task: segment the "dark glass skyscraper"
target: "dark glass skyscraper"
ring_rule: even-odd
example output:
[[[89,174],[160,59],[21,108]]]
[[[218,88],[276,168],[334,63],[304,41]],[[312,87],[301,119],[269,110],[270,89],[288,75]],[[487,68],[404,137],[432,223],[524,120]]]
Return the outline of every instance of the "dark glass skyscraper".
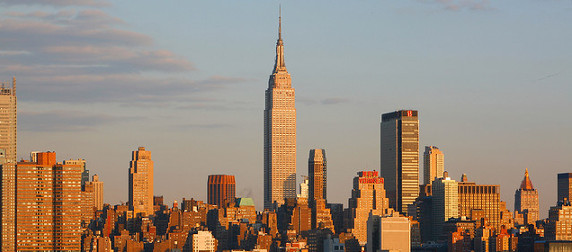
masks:
[[[380,146],[381,175],[385,180],[385,188],[387,196],[389,199],[389,206],[402,213],[407,215],[407,206],[415,201],[419,194],[419,130],[418,111],[414,110],[401,110],[381,115]]]

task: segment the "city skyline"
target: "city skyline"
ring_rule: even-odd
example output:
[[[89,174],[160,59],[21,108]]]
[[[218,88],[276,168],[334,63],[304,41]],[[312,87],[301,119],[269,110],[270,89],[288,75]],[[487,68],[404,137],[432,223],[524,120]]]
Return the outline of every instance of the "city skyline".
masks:
[[[305,174],[306,152],[314,147],[328,150],[330,182],[343,185],[329,191],[330,202],[346,203],[351,186],[345,182],[359,170],[379,170],[379,115],[401,109],[420,110],[420,146],[437,145],[447,154],[446,169],[456,181],[463,172],[478,184],[501,184],[501,199],[512,207],[512,193],[520,183],[522,169],[528,168],[540,195],[541,217],[546,217],[548,207],[556,203],[554,180],[557,173],[570,171],[565,158],[571,147],[570,119],[558,117],[570,110],[570,49],[564,46],[572,40],[569,35],[559,33],[556,22],[569,23],[558,7],[571,8],[567,3],[547,3],[537,12],[531,12],[534,2],[526,2],[519,9],[524,17],[544,17],[544,23],[529,27],[532,31],[520,29],[510,21],[525,19],[507,14],[508,4],[495,3],[483,10],[460,6],[458,11],[446,10],[447,6],[412,1],[407,3],[366,3],[361,7],[349,7],[347,23],[340,23],[333,18],[344,13],[342,7],[320,6],[316,3],[293,2],[283,5],[289,64],[300,101],[297,158],[298,175]],[[3,80],[9,80],[14,74],[18,79],[19,113],[18,158],[27,157],[29,152],[55,150],[62,158],[85,158],[91,170],[106,183],[106,202],[113,204],[126,201],[125,171],[128,167],[127,153],[140,145],[152,149],[155,163],[155,195],[165,195],[168,203],[186,196],[206,200],[204,181],[208,174],[224,173],[237,175],[237,196],[253,196],[258,209],[262,206],[262,185],[251,185],[248,181],[262,181],[261,99],[273,52],[277,3],[257,3],[246,21],[231,25],[229,19],[237,20],[236,8],[244,14],[250,6],[231,3],[218,9],[205,3],[196,3],[205,13],[192,12],[196,17],[185,20],[196,28],[197,22],[206,27],[193,36],[193,42],[183,47],[174,35],[157,29],[170,24],[159,22],[147,29],[127,10],[127,3],[113,2],[111,6],[97,7],[79,4],[72,6],[14,6],[12,1],[1,1],[9,7],[3,20],[7,24],[22,23],[20,34],[6,26],[0,27],[0,35],[22,40],[26,32],[40,24],[29,21],[39,19],[57,27],[63,23],[76,29],[91,23],[106,31],[120,30],[125,43],[141,40],[151,40],[156,51],[140,53],[140,64],[124,68],[135,61],[98,59],[124,72],[94,80],[88,72],[107,71],[98,61],[84,62],[86,53],[99,51],[98,45],[68,51],[67,60],[52,62],[43,58],[42,53],[56,56],[67,44],[57,47],[57,30],[45,29],[45,36],[34,43],[15,45],[4,40],[0,58]],[[455,30],[462,34],[454,40],[460,44],[470,42],[470,34],[486,27],[484,37],[477,36],[473,45],[485,44],[475,50],[456,44],[439,44],[448,40],[430,36],[425,43],[401,43],[415,37],[411,32],[391,28],[382,21],[394,20],[420,34],[428,26],[413,22],[426,16],[428,24],[435,25],[457,20],[468,28],[466,32],[457,30],[462,26],[445,26],[435,32],[445,37]],[[376,32],[390,31],[394,37],[368,33],[366,21],[382,25]],[[165,81],[157,87],[147,84],[135,85],[141,75]],[[515,41],[491,26],[499,23],[514,29]],[[176,160],[187,153],[194,162],[182,168]],[[311,19],[309,13],[325,8],[322,21]],[[199,21],[208,14],[222,18],[211,24]],[[187,77],[189,88],[176,81],[179,76]],[[547,42],[536,40],[528,33],[549,38]],[[26,65],[30,57],[45,65]],[[189,102],[178,96],[183,92],[191,93]],[[229,153],[226,159],[212,160],[220,153]],[[98,39],[80,33],[75,39]],[[314,35],[309,28],[326,27]],[[80,64],[79,69],[67,69],[66,65]],[[182,13],[174,10],[173,17],[182,18]],[[537,152],[539,146],[554,150]],[[351,69],[341,58],[357,66]],[[350,28],[360,24],[365,28],[354,30]],[[188,177],[198,179],[193,183],[187,183]],[[143,7],[140,14],[152,13]],[[257,24],[253,20],[265,20],[264,24]],[[430,63],[444,61],[433,68]],[[55,71],[51,74],[45,74],[50,67]],[[145,56],[158,59],[151,62]],[[491,176],[499,172],[506,176]],[[499,40],[490,41],[486,35]],[[521,60],[526,63],[510,65]],[[336,56],[329,55],[335,48]],[[434,98],[422,98],[426,94]]]

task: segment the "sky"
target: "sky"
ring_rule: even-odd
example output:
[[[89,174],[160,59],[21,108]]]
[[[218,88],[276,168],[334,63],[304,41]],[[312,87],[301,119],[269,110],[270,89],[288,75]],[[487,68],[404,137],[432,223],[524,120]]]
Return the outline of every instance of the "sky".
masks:
[[[381,114],[401,109],[419,110],[420,146],[436,145],[445,153],[445,169],[458,181],[464,172],[470,181],[480,184],[501,184],[501,200],[513,211],[514,195],[528,167],[533,184],[540,194],[541,217],[546,217],[549,206],[556,205],[556,173],[572,172],[570,161],[572,146],[572,0],[470,0],[248,1],[157,1],[55,0],[0,0],[0,80],[9,81],[16,75],[18,102],[18,158],[28,159],[30,151],[56,151],[58,160],[83,158],[87,160],[88,169],[105,183],[105,202],[115,204],[127,201],[128,170],[132,152],[142,145],[151,151],[154,162],[155,195],[163,195],[167,204],[185,197],[206,200],[207,176],[211,174],[231,174],[236,176],[238,197],[254,197],[258,209],[262,208],[263,168],[263,124],[264,94],[273,65],[278,22],[278,6],[282,5],[282,24],[286,64],[296,91],[297,125],[297,163],[298,183],[307,173],[307,161],[310,148],[326,148],[328,163],[328,201],[347,204],[354,178],[359,170],[379,170],[379,128]]]

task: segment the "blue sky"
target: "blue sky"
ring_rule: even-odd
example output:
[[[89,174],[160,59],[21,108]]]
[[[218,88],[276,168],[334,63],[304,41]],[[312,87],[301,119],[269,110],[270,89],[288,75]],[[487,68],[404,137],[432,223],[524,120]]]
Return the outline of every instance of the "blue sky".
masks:
[[[501,184],[501,198],[512,211],[514,194],[528,167],[534,187],[539,188],[542,216],[546,216],[548,207],[556,202],[556,172],[572,172],[568,158],[572,149],[572,86],[572,1],[557,0],[485,1],[458,0],[298,1],[197,1],[4,0],[0,3],[0,79],[8,81],[14,74],[18,78],[19,117],[18,156],[26,159],[30,151],[55,150],[59,158],[85,158],[92,173],[97,173],[105,184],[105,201],[114,204],[127,200],[127,176],[131,151],[142,145],[152,152],[155,163],[155,195],[165,195],[167,202],[188,198],[206,199],[206,183],[208,174],[235,174],[239,196],[252,196],[259,208],[262,204],[262,137],[264,92],[273,64],[277,34],[278,4],[282,4],[286,62],[296,93],[298,124],[298,175],[306,175],[309,148],[326,148],[329,168],[329,201],[347,204],[353,178],[359,170],[379,170],[379,123],[381,114],[399,109],[418,109],[420,117],[420,146],[436,145],[445,153],[445,167],[455,180],[465,172],[470,180],[482,184]]]

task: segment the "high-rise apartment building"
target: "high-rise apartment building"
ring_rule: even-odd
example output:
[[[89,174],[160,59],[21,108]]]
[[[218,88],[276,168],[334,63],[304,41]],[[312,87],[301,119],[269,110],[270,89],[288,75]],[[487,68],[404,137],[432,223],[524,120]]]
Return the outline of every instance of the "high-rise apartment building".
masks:
[[[217,205],[220,207],[224,206],[229,203],[234,202],[236,197],[236,186],[235,177],[232,175],[209,175],[208,177],[207,190],[208,204]]]
[[[389,206],[402,213],[407,214],[408,205],[413,203],[419,194],[419,130],[418,111],[412,110],[401,110],[382,115],[380,135],[380,147],[381,175],[385,181],[385,188],[389,202]]]
[[[531,181],[529,177],[528,169],[526,169],[524,178],[521,183],[520,187],[515,193],[515,197],[514,208],[515,214],[517,213],[522,214],[524,219],[524,223],[518,223],[521,224],[528,225],[533,223],[534,226],[539,217],[539,204],[538,191],[533,186]]]
[[[12,80],[12,86],[6,86],[7,83],[2,83],[0,90],[0,149],[5,149],[5,163],[17,163],[17,146],[16,142],[17,136],[17,110],[16,87],[16,80],[14,76]]]
[[[103,188],[103,182],[99,180],[99,176],[96,174],[92,176],[92,180],[90,183],[93,185],[94,189],[94,205],[97,211],[98,210],[103,210],[103,206],[104,202],[103,197],[104,193]]]
[[[80,223],[81,219],[81,180],[82,166],[56,163],[56,152],[39,152],[37,156],[37,162],[18,162],[16,169],[16,176],[18,183],[16,189],[17,212],[16,217],[17,226],[16,235],[16,251],[79,251],[81,247],[81,235],[82,231]]]
[[[407,252],[411,251],[411,221],[409,218],[401,216],[396,212],[391,215],[382,216],[372,215],[368,221],[368,242],[365,250],[369,252],[386,251],[394,251]]]
[[[426,146],[424,154],[424,164],[423,168],[424,174],[424,185],[431,184],[437,177],[442,177],[444,170],[444,155],[438,147],[432,146]]]
[[[433,240],[444,240],[447,234],[443,230],[443,224],[451,218],[459,218],[459,212],[458,214],[459,206],[458,182],[447,176],[434,180],[432,184],[432,189],[433,197],[432,201],[433,221],[432,223],[433,227]]]
[[[384,186],[384,178],[379,177],[378,171],[362,171],[357,173],[359,177],[355,177],[353,183],[352,196],[348,201],[349,208],[347,209],[346,222],[347,220],[346,227],[350,229],[353,234],[362,246],[367,243],[367,221],[370,215],[370,213],[374,215],[384,215],[388,213],[389,209],[389,200],[385,197],[386,193]]]
[[[0,160],[0,177],[1,181],[0,192],[0,211],[1,215],[0,224],[0,247],[2,251],[15,251],[15,203],[15,187],[16,183],[15,176],[15,172],[17,141],[17,110],[16,87],[16,80],[14,76],[10,88],[10,83],[2,83],[0,90]]]
[[[153,190],[154,186],[153,175],[153,162],[151,159],[151,151],[146,151],[144,147],[139,147],[137,151],[132,151],[132,159],[130,163],[129,176],[129,205],[132,211],[134,211],[134,216],[140,213],[144,216],[152,215],[154,213],[153,206]]]
[[[295,91],[291,85],[291,78],[286,68],[284,58],[284,46],[281,34],[281,18],[280,18],[274,70],[269,79],[269,85],[265,95],[264,126],[264,207],[267,209],[272,208],[274,203],[283,204],[285,198],[296,198],[296,124]]]
[[[558,195],[557,201],[572,201],[572,173],[561,173],[557,175],[557,197]]]

